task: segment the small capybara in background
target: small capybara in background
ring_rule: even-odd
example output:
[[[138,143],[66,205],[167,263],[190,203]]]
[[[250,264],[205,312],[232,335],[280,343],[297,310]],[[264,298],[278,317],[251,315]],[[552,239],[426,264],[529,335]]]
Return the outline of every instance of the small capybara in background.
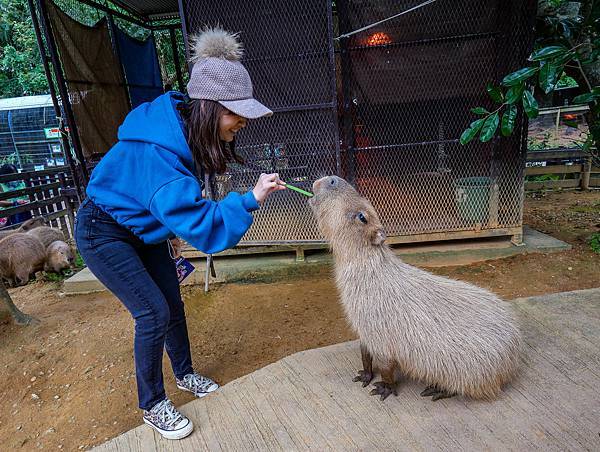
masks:
[[[309,202],[321,231],[330,244],[334,258],[336,282],[347,318],[360,338],[363,369],[355,379],[367,386],[373,378],[373,359],[380,366],[382,379],[370,393],[384,398],[397,393],[395,370],[429,385],[420,395],[429,396],[434,400],[459,394],[475,398],[492,399],[498,395],[503,385],[514,377],[519,363],[520,334],[510,305],[490,292],[470,284],[438,276],[404,263],[384,242],[386,237],[379,217],[369,201],[361,196],[348,182],[334,175],[317,180],[313,185],[314,195]]]
[[[52,271],[58,273],[64,269],[70,268],[73,264],[75,259],[72,247],[63,241],[54,241],[47,247],[46,254],[46,260],[44,268],[47,271]]]
[[[4,230],[0,231],[0,239],[16,233],[20,233],[29,231],[46,225],[47,223],[46,219],[42,216],[37,216],[39,217],[34,217],[29,219],[22,223],[20,227],[16,229],[10,230]]]
[[[27,283],[31,274],[43,270],[46,259],[46,250],[38,239],[26,233],[14,233],[0,240],[0,277],[11,285],[14,286]]]
[[[43,227],[38,227],[27,232],[29,234],[35,237],[40,240],[46,250],[52,243],[57,241],[66,242],[65,237],[62,231],[58,229],[46,226],[41,226]]]

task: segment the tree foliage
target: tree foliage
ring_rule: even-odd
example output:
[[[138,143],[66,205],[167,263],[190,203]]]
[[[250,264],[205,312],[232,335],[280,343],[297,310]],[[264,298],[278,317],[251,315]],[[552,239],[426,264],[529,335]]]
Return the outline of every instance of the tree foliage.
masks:
[[[1,0],[0,5],[0,97],[10,97],[39,94],[48,92],[48,84],[44,72],[26,0]]]
[[[0,97],[14,97],[47,93],[49,89],[38,47],[28,6],[27,0],[0,0]],[[158,56],[164,83],[174,85],[176,75],[170,40],[168,31],[154,32]],[[85,25],[92,26],[104,17],[104,13],[77,1],[61,0],[55,0],[59,7],[74,19]],[[132,37],[142,40],[146,39],[150,34],[149,30],[125,20],[115,17],[115,24]],[[184,65],[185,61],[182,50],[184,45],[182,34],[178,30],[176,34],[180,56],[180,64]],[[122,13],[127,12],[112,4],[113,9]],[[187,70],[182,66],[183,77],[187,78]]]
[[[548,94],[556,89],[562,82],[569,83],[563,75],[567,67],[577,70],[589,91],[575,98],[574,103],[589,104],[591,112],[586,116],[590,131],[582,148],[589,151],[600,148],[600,0],[584,0],[577,2],[562,0],[541,0],[538,9],[535,48],[528,59],[528,65],[504,76],[498,84],[488,83],[487,91],[494,108],[489,110],[482,107],[475,107],[470,111],[482,117],[471,124],[461,136],[460,143],[465,144],[479,136],[481,142],[489,141],[495,134],[507,136],[512,134],[517,114],[521,111],[530,118],[535,118],[538,114],[538,104],[534,96],[540,93]],[[501,114],[502,120],[497,120]]]

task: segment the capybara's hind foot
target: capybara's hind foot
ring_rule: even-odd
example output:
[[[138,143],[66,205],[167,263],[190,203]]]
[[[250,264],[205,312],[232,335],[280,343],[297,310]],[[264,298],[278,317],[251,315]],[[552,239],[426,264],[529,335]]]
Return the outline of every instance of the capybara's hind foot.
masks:
[[[455,396],[457,394],[443,390],[439,388],[435,385],[431,385],[424,390],[420,393],[421,396],[426,397],[432,396],[432,401],[436,401],[441,399],[448,398]]]
[[[373,374],[371,371],[363,370],[359,370],[357,376],[353,378],[354,383],[355,382],[362,382],[362,386],[363,388],[367,386],[372,380],[373,378]]]
[[[397,388],[395,384],[391,384],[381,381],[374,383],[375,388],[369,393],[372,395],[381,395],[381,401],[384,401],[389,395],[393,394],[397,397]]]

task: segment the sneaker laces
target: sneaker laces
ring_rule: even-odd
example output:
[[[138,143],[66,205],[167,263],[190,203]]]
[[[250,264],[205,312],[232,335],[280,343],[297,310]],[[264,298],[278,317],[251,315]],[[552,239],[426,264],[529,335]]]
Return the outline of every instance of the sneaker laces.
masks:
[[[203,392],[214,382],[207,378],[196,373],[191,373],[193,374],[188,374],[184,376],[183,380],[182,380],[185,386],[195,391],[199,390]]]
[[[167,426],[172,428],[179,422],[184,418],[176,409],[172,403],[169,399],[166,399],[154,406],[151,411],[159,418],[160,422]]]

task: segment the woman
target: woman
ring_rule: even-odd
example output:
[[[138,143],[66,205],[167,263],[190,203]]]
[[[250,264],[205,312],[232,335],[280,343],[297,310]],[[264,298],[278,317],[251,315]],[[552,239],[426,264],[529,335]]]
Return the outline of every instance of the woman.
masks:
[[[134,349],[139,405],[144,411],[143,420],[167,439],[181,439],[193,430],[192,422],[180,414],[165,395],[162,372],[163,347],[167,352],[179,387],[201,398],[219,387],[214,381],[195,372],[192,365],[185,315],[173,258],[173,248],[168,239],[180,237],[205,253],[215,253],[236,245],[252,223],[252,212],[274,191],[283,189],[277,174],[261,175],[254,189],[244,194],[232,193],[219,202],[202,199],[203,173],[223,173],[228,162],[240,161],[233,148],[236,133],[247,125],[247,119],[272,115],[271,111],[252,97],[252,86],[248,71],[240,64],[241,46],[235,36],[219,29],[204,31],[195,42],[194,65],[187,88],[189,99],[177,92],[166,93],[151,103],[143,104],[130,113],[119,130],[119,141],[103,158],[94,171],[87,188],[87,197],[77,215],[76,238],[78,248],[87,265],[103,284],[119,298],[135,319]]]

